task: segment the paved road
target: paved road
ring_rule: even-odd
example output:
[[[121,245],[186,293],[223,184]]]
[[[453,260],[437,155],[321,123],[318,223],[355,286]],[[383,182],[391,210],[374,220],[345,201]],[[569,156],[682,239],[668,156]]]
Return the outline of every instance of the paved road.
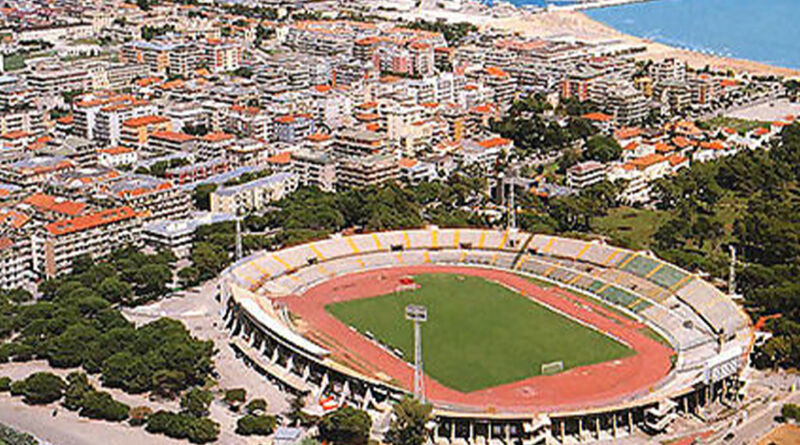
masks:
[[[800,391],[796,391],[775,401],[769,402],[766,408],[759,411],[746,419],[734,429],[734,438],[727,443],[734,445],[756,444],[759,439],[780,424],[775,420],[779,415],[783,404],[788,403],[800,403]]]

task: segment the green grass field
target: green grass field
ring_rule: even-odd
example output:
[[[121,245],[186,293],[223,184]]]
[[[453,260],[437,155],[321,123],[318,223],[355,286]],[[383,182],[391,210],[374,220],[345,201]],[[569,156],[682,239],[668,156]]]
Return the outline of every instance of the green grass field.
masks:
[[[658,229],[665,215],[663,211],[652,210],[627,207],[610,208],[608,215],[592,219],[592,224],[596,231],[617,241],[621,244],[636,249],[643,249],[648,248],[653,235]]]
[[[394,293],[372,298],[332,304],[325,307],[333,316],[362,332],[371,331],[382,343],[401,349],[409,362],[413,357],[413,332],[411,323],[404,319],[404,307],[409,304],[425,304],[428,308],[428,322],[422,326],[425,373],[444,385],[462,392],[470,392],[520,380],[541,374],[541,364],[563,360],[565,369],[607,361],[632,355],[634,351],[608,337],[558,314],[498,284],[477,277],[443,274],[416,275],[414,280],[422,286],[419,290]]]

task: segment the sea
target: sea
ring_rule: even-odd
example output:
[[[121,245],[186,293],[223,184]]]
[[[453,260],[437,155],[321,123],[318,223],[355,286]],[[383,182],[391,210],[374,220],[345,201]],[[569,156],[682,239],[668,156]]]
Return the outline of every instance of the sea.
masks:
[[[594,19],[607,24],[625,33],[677,47],[717,55],[745,59],[788,68],[800,69],[800,0],[653,0],[645,2],[586,10],[586,14]],[[570,4],[569,1],[535,0],[511,0],[518,5]]]

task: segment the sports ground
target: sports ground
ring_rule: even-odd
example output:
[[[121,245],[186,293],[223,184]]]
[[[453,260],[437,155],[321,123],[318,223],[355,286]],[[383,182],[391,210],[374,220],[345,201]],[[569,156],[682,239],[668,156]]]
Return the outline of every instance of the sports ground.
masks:
[[[412,277],[418,288],[370,298],[330,304],[325,308],[338,319],[363,334],[369,332],[384,345],[401,350],[407,361],[413,360],[413,331],[411,323],[404,319],[406,304],[422,304],[428,308],[428,321],[422,326],[425,373],[444,385],[466,393],[513,382],[541,374],[543,364],[562,361],[565,370],[627,357],[635,353],[632,349],[599,332],[557,313],[509,288],[481,277],[447,274],[425,274]]]
[[[407,389],[412,388],[413,370],[409,363],[356,330],[369,330],[380,340],[402,350],[408,359],[412,356],[411,324],[404,320],[402,310],[408,302],[423,302],[429,307],[429,322],[423,330],[426,393],[429,399],[446,406],[517,411],[560,409],[583,409],[626,400],[650,392],[670,371],[672,350],[647,335],[642,324],[607,309],[597,303],[555,287],[544,289],[528,278],[504,271],[476,267],[420,265],[371,270],[334,277],[309,288],[303,294],[282,298],[290,312],[299,318],[306,336],[330,350],[334,360],[365,376],[387,381]],[[567,370],[554,375],[540,375],[541,362],[563,360]],[[418,290],[397,292],[410,275],[421,286]]]

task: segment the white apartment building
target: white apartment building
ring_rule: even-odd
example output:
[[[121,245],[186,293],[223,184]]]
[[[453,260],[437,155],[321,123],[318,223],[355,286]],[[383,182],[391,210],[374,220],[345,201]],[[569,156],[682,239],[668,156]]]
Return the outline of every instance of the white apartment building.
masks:
[[[30,239],[22,239],[0,238],[0,289],[10,289],[19,288],[32,280],[32,256]]]
[[[292,173],[284,172],[232,187],[222,187],[211,194],[211,211],[215,213],[244,214],[248,212],[261,210],[271,203],[281,199],[295,190],[298,185],[297,176]]]
[[[141,228],[141,221],[136,211],[126,206],[101,211],[70,219],[61,220],[45,225],[40,234],[34,237],[33,246],[33,269],[41,276],[51,278],[71,271],[72,263],[75,258],[82,255],[89,255],[93,258],[101,258],[115,250],[130,244],[139,243]]]
[[[330,154],[305,148],[301,148],[291,153],[291,171],[297,176],[299,184],[303,186],[315,186],[324,191],[333,191],[336,177],[336,162]]]
[[[567,169],[567,185],[574,188],[583,189],[604,181],[606,178],[606,168],[602,163],[595,161],[587,161],[575,165]]]
[[[336,188],[339,190],[345,190],[353,188],[359,188],[376,185],[397,180],[399,173],[399,168],[397,159],[390,154],[383,153],[368,156],[344,158],[339,161],[336,174]]]

